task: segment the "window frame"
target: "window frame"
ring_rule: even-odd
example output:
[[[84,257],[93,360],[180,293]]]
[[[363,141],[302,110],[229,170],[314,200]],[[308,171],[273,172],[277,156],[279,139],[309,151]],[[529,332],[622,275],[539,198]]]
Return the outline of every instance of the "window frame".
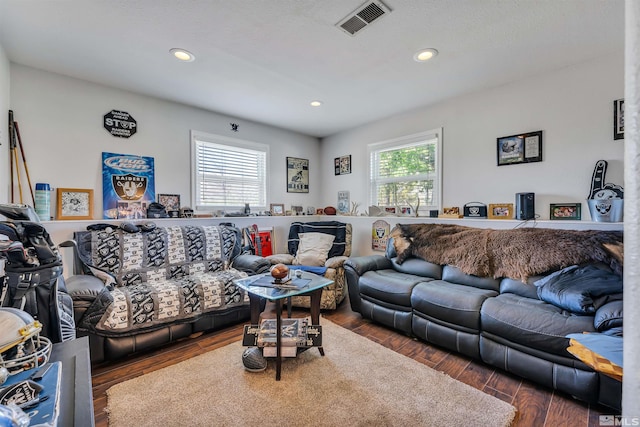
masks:
[[[265,165],[263,185],[264,197],[265,206],[251,205],[251,210],[260,211],[268,210],[269,202],[269,194],[270,158],[269,145],[256,142],[193,130],[191,130],[190,135],[191,161],[190,186],[193,208],[195,212],[210,212],[218,210],[229,212],[242,211],[245,205],[233,205],[223,206],[219,205],[211,206],[199,204],[200,200],[197,187],[198,180],[197,147],[197,143],[201,142],[227,146],[234,148],[248,150],[263,152],[265,156]]]
[[[440,210],[442,207],[443,170],[442,169],[442,127],[434,129],[379,142],[368,144],[367,148],[368,160],[368,176],[370,181],[369,190],[369,199],[370,205],[378,206],[376,190],[377,186],[373,174],[374,172],[372,154],[385,150],[407,146],[421,142],[436,139],[435,147],[436,153],[435,157],[436,169],[435,173],[437,181],[433,189],[437,192],[434,198],[435,205],[423,206],[422,205],[418,208],[419,213],[425,213],[429,210],[435,209]]]

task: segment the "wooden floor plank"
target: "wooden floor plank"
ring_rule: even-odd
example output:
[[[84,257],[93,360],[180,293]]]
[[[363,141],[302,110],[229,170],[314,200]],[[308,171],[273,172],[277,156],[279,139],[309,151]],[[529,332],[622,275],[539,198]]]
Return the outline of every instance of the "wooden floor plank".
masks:
[[[531,427],[569,425],[573,427],[598,426],[599,415],[614,413],[602,407],[593,407],[564,395],[556,396],[552,390],[536,385],[467,357],[408,337],[392,330],[363,319],[358,313],[353,313],[347,299],[335,311],[322,311],[322,317],[429,366],[514,405],[518,411],[515,427]],[[242,332],[241,323],[216,332],[210,332],[175,343],[158,350],[126,359],[92,366],[92,380],[96,427],[108,427],[108,418],[106,413],[107,401],[106,392],[109,387],[163,366],[167,366],[239,340]],[[308,310],[294,309],[294,317],[308,317]],[[274,307],[267,305],[265,316],[274,316]]]
[[[575,425],[583,425],[588,424],[589,418],[589,408],[586,406],[575,405],[572,399],[559,393],[554,393],[553,397],[552,397],[546,422],[548,426],[567,427],[571,427]]]

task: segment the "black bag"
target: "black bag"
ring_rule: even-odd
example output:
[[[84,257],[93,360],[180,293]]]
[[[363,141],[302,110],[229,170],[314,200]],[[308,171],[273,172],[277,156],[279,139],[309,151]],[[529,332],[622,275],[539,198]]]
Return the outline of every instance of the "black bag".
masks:
[[[166,207],[159,203],[154,202],[150,203],[147,209],[147,218],[153,219],[154,218],[168,218],[169,216]]]
[[[0,305],[18,308],[29,313],[43,325],[42,334],[54,342],[75,338],[75,324],[73,318],[73,306],[71,297],[67,294],[62,275],[62,260],[46,229],[38,223],[26,221],[0,222],[0,255],[5,261],[5,274],[0,280]]]

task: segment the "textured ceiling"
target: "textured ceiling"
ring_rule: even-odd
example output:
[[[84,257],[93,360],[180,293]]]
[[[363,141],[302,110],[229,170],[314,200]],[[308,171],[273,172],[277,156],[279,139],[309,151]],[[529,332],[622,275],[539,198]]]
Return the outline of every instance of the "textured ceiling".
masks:
[[[0,42],[12,62],[211,110],[240,119],[252,120],[320,137],[469,92],[499,85],[602,56],[624,51],[624,0],[382,0],[392,11],[352,37],[334,25],[365,2],[357,0],[0,0]],[[412,60],[414,51],[427,47],[437,48],[440,54],[430,62],[419,64]],[[174,46],[186,49],[197,55],[193,63],[180,63],[168,53]],[[321,108],[311,108],[308,103],[316,98],[325,102]]]

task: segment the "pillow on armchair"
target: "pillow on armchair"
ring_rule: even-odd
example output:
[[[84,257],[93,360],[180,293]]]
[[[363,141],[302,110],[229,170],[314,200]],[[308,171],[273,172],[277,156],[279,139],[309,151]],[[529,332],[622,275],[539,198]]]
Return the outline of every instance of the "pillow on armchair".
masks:
[[[335,236],[328,234],[316,232],[311,232],[307,233],[299,233],[299,242],[297,251],[293,261],[294,265],[316,266],[320,267],[324,265],[328,257],[329,252],[332,247],[335,237]]]

